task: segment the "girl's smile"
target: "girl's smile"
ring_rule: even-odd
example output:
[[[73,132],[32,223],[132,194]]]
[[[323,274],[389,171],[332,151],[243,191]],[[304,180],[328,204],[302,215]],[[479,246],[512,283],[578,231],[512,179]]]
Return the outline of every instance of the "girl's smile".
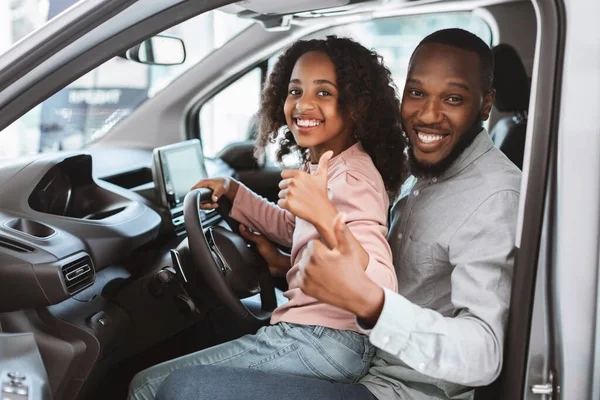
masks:
[[[316,160],[327,150],[333,150],[334,154],[338,154],[353,144],[350,122],[345,118],[339,107],[339,94],[335,67],[329,56],[324,53],[312,51],[304,54],[297,61],[292,72],[288,88],[288,94],[284,106],[284,111],[286,122],[296,141],[301,147],[309,148],[311,152],[311,159]]]

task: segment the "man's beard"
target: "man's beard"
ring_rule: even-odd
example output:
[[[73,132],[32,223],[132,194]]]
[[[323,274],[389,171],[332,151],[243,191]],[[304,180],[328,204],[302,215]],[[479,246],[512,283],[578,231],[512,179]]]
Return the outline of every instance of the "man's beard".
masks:
[[[469,147],[481,131],[482,129],[482,120],[478,117],[467,131],[462,136],[453,148],[448,156],[435,164],[423,163],[417,160],[412,149],[412,145],[409,140],[408,147],[408,151],[411,174],[418,178],[427,179],[438,177],[448,170],[449,167],[457,160],[467,147]]]

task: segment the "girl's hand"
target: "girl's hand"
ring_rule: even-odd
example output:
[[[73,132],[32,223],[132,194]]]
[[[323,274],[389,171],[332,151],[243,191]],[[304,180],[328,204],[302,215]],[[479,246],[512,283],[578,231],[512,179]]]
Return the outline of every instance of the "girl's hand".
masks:
[[[332,204],[328,197],[327,184],[327,177],[328,163],[333,154],[333,151],[328,151],[321,156],[317,169],[313,175],[303,171],[297,170],[285,170],[281,173],[282,179],[279,184],[280,191],[278,205],[304,220],[313,224],[318,220],[318,212],[324,207]]]
[[[210,188],[213,192],[212,199],[212,203],[202,203],[199,208],[205,210],[210,210],[218,208],[218,200],[224,195],[233,202],[237,193],[240,184],[234,179],[230,178],[215,178],[211,179],[205,179],[200,181],[189,190],[201,188]]]
[[[328,196],[327,185],[327,175],[328,163],[333,154],[333,151],[327,151],[321,157],[317,169],[313,175],[297,170],[284,170],[281,175],[283,179],[279,185],[280,188],[278,205],[282,208],[287,210],[296,216],[314,225],[330,247],[335,246],[335,237],[332,230],[334,217],[337,215],[337,211],[331,202]]]
[[[318,240],[311,240],[301,256],[297,278],[299,286],[305,294],[323,302],[351,312],[374,326],[382,310],[384,299],[383,289],[369,278],[365,272],[368,262],[368,255],[345,224],[345,214],[339,214],[335,219],[333,228],[337,244],[334,248],[329,249]]]
[[[256,244],[257,249],[262,257],[266,260],[271,275],[276,276],[284,276],[291,267],[291,260],[290,256],[286,256],[277,249],[274,244],[263,235],[256,232],[250,232],[244,225],[240,225],[240,234],[247,240]]]

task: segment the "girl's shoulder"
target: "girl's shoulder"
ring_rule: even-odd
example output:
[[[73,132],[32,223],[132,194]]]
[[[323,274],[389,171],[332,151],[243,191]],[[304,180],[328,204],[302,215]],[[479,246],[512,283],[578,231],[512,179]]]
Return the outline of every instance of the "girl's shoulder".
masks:
[[[382,178],[371,158],[361,147],[359,150],[350,152],[342,155],[341,162],[337,164],[335,170],[331,170],[330,178],[329,179],[330,183],[335,180],[343,178],[346,183],[356,185],[369,185],[378,192],[385,193],[385,186]]]

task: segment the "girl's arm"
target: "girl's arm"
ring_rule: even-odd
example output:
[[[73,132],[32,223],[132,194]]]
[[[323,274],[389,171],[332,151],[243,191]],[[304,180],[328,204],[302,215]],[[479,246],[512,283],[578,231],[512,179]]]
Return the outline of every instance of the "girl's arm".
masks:
[[[282,253],[276,246],[263,235],[257,232],[250,232],[244,225],[240,225],[240,234],[247,240],[255,243],[258,251],[265,260],[272,276],[276,276],[280,277],[285,276],[291,267],[291,259],[290,255]]]
[[[213,190],[212,203],[204,203],[200,205],[200,209],[210,210],[218,208],[217,202],[222,196],[226,196],[232,203],[232,208],[230,216],[245,225],[255,230],[262,232],[269,239],[288,247],[291,247],[293,233],[295,225],[295,217],[289,212],[280,208],[276,205],[259,196],[242,184],[232,178],[216,178],[212,179],[206,179],[197,183],[192,189],[203,188],[208,188]]]
[[[316,227],[326,245],[330,248],[336,247],[337,241],[333,228],[336,214],[340,212],[346,213],[346,223],[349,229],[349,240],[358,249],[360,263],[370,278],[378,284],[397,291],[397,280],[392,260],[391,250],[387,241],[387,217],[389,200],[380,176],[370,176],[357,169],[346,169],[328,180],[319,175],[319,171],[324,172],[320,168],[312,175],[299,171],[284,171],[279,204]]]
[[[271,202],[253,192],[242,184],[239,184],[230,215],[233,218],[256,231],[258,231],[265,235],[268,239],[276,242],[284,246],[291,247],[292,243],[293,234],[295,227],[295,216],[288,211],[283,209]]]

